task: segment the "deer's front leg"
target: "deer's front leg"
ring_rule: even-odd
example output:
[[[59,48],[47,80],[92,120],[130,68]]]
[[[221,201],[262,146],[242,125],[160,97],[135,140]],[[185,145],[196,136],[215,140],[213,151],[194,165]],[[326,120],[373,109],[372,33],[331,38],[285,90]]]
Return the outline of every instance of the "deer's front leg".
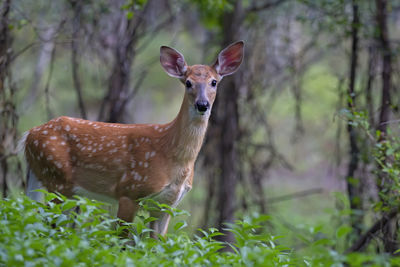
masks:
[[[124,196],[119,198],[117,217],[127,222],[132,222],[133,219],[139,207],[138,203],[137,202],[129,198]],[[126,229],[124,232],[123,230],[122,236],[127,237],[129,233]]]
[[[133,218],[135,215],[137,211],[139,206],[137,202],[127,197],[124,196],[119,198],[119,203],[118,208],[117,217],[127,222],[132,222]]]
[[[158,220],[154,221],[153,220],[150,224],[150,228],[155,232],[151,232],[150,236],[153,238],[157,238],[157,233],[163,236],[165,236],[166,233],[168,228],[169,222],[171,217],[170,214],[162,212],[158,217]]]

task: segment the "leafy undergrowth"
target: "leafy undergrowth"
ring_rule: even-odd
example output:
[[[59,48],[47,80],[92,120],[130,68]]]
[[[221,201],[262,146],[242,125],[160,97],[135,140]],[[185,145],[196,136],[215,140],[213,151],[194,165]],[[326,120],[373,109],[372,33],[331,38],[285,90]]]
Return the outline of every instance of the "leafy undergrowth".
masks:
[[[336,239],[312,237],[313,233],[307,238],[315,241],[306,243],[307,247],[298,251],[280,243],[283,239],[266,231],[267,216],[255,215],[231,225],[231,231],[235,234],[236,242],[229,253],[220,251],[226,244],[215,240],[220,233],[216,229],[200,230],[194,236],[190,236],[184,231],[185,221],[180,221],[173,226],[173,232],[157,241],[149,237],[150,230],[144,225],[154,218],[148,217],[137,218],[134,223],[122,226],[103,209],[103,204],[83,198],[69,199],[53,194],[46,194],[47,204],[37,203],[24,196],[0,201],[0,265],[11,266],[342,266],[346,264],[353,266],[369,265],[378,266],[397,264],[396,258],[363,254],[354,254],[345,255],[334,250]],[[179,215],[183,212],[164,205],[158,205],[159,208],[173,215]],[[121,238],[121,233],[127,230],[131,233],[129,238]],[[55,198],[60,199],[60,205],[49,201]],[[342,238],[346,230],[335,234]],[[80,213],[73,211],[79,205]],[[144,208],[155,208],[149,206],[145,203]]]

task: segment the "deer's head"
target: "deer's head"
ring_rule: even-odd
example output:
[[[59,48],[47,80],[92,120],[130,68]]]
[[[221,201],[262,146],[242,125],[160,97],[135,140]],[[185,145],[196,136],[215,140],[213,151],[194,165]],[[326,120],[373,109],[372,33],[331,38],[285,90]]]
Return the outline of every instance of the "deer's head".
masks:
[[[174,49],[163,45],[160,49],[160,60],[161,64],[168,75],[178,78],[186,86],[185,96],[189,103],[190,114],[201,117],[208,118],[217,93],[217,88],[219,83],[223,77],[234,73],[239,67],[243,59],[244,47],[243,41],[239,41],[229,46],[220,52],[215,62],[212,66],[204,65],[195,65],[189,66],[185,61],[183,55]]]

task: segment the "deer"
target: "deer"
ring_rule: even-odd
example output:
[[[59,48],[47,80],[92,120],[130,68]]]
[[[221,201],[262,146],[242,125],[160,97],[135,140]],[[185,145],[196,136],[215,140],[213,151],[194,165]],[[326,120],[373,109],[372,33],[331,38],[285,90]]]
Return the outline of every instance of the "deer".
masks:
[[[217,92],[217,88],[223,77],[233,74],[240,67],[244,53],[244,41],[239,41],[228,46],[219,53],[213,65],[187,65],[183,55],[175,49],[165,46],[160,47],[160,64],[169,76],[179,79],[185,87],[184,97],[178,114],[174,120],[165,124],[124,124],[93,121],[63,116],[51,120],[26,132],[20,140],[28,167],[26,194],[34,200],[41,201],[43,196],[37,189],[46,189],[50,192],[57,192],[70,198],[74,195],[81,195],[118,204],[117,217],[126,222],[132,222],[139,207],[139,200],[147,197],[175,208],[192,186],[194,171],[194,165],[205,136],[211,111]],[[165,236],[171,216],[164,212],[154,212],[149,215],[157,219],[150,223],[153,238],[157,234]]]

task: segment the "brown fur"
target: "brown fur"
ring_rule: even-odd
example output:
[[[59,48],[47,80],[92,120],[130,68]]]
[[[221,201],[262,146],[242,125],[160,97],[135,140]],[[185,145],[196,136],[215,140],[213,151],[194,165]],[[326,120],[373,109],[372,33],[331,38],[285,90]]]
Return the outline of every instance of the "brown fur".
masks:
[[[186,88],[182,106],[177,116],[172,122],[165,124],[115,124],[91,121],[67,117],[59,117],[30,130],[25,140],[25,154],[30,167],[35,175],[50,192],[56,191],[70,197],[80,188],[117,200],[119,204],[118,217],[130,222],[138,209],[137,199],[149,196],[160,202],[175,206],[179,203],[185,193],[191,189],[193,180],[194,164],[202,144],[206,132],[210,111],[216,95],[216,86],[211,85],[213,79],[219,82],[222,77],[216,71],[213,67],[202,65],[184,66],[188,67],[182,80],[183,84],[188,80],[194,85],[190,88]],[[152,228],[161,234],[165,234],[169,219],[168,215],[154,214],[160,219],[152,224]],[[207,115],[196,113],[195,104],[198,99],[207,100],[210,105]],[[244,43],[238,43],[230,47],[236,49],[242,49]]]

